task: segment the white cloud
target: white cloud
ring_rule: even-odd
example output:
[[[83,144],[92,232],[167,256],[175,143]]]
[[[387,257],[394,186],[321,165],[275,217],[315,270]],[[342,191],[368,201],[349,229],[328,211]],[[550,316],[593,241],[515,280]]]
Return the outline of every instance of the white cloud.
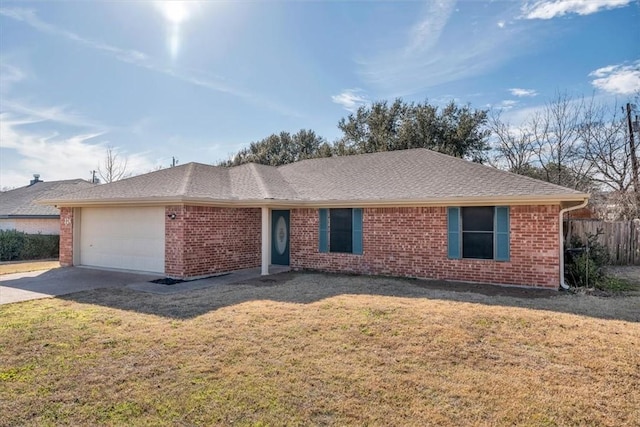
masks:
[[[533,97],[537,96],[538,92],[532,89],[514,88],[509,89],[509,91],[513,96],[522,97]]]
[[[591,82],[594,87],[612,94],[627,95],[632,95],[640,90],[640,59],[630,64],[623,64],[611,65],[597,69],[588,75],[595,78]]]
[[[105,146],[108,142],[104,138],[111,131],[110,127],[90,119],[66,106],[44,106],[31,104],[23,100],[12,99],[13,88],[24,80],[26,75],[20,68],[5,62],[1,65],[3,86],[0,116],[0,187],[20,187],[26,185],[33,173],[38,173],[47,181],[78,178],[88,178],[90,170],[95,169],[105,156]],[[153,163],[149,161],[144,153],[121,153],[129,159],[128,166],[132,172],[141,173],[152,169]]]
[[[35,131],[26,129],[25,125],[42,122],[39,118],[18,115],[14,113],[2,112],[0,116],[0,148],[4,153],[1,162],[2,166],[0,174],[2,187],[20,187],[26,185],[33,173],[38,173],[47,181],[81,178],[88,179],[90,171],[96,169],[105,156],[106,141],[102,132],[93,132],[89,129],[80,129],[63,136],[57,130]],[[146,172],[153,169],[154,163],[148,159],[144,153],[127,153],[115,148],[122,156],[128,159],[127,169],[135,174]],[[16,157],[16,160],[4,159],[9,156]]]
[[[16,84],[25,79],[25,73],[19,68],[9,64],[5,57],[0,57],[0,94],[8,92],[12,86]]]
[[[454,10],[455,1],[447,0],[441,1],[433,1],[427,2],[427,9],[420,20],[412,26],[409,32],[409,41],[405,48],[405,53],[410,54],[427,51],[436,45],[450,17]]]
[[[91,128],[100,132],[106,132],[107,128],[98,122],[85,118],[79,113],[69,109],[67,106],[57,106],[45,107],[30,105],[26,103],[15,101],[7,97],[1,101],[3,110],[18,113],[27,118],[22,120],[29,120],[29,123],[36,123],[46,121],[55,122],[61,124],[87,128]]]
[[[281,105],[237,87],[222,78],[194,70],[187,70],[161,64],[146,54],[136,50],[124,49],[84,37],[72,32],[47,23],[42,20],[31,10],[20,8],[0,8],[0,14],[24,23],[41,32],[65,38],[88,48],[108,54],[120,61],[153,71],[168,75],[178,80],[212,90],[241,98],[252,104],[268,108],[287,116],[300,117],[299,113]]]
[[[16,187],[25,186],[33,173],[38,173],[47,181],[78,178],[87,178],[89,171],[96,168],[98,159],[103,155],[100,145],[88,143],[102,134],[90,133],[81,133],[67,137],[61,137],[56,131],[38,132],[25,130],[24,125],[35,119],[30,119],[3,112],[0,116],[0,147],[3,151],[2,186]],[[10,151],[14,151],[17,155],[17,161],[6,162],[5,158],[11,155]]]
[[[486,72],[517,55],[523,54],[524,50],[515,48],[526,39],[519,36],[523,26],[507,26],[508,19],[520,10],[518,5],[508,3],[498,13],[479,17],[472,21],[467,22],[462,14],[455,15],[455,0],[425,2],[427,6],[407,32],[398,36],[372,40],[368,46],[385,46],[385,48],[372,50],[369,55],[364,54],[356,58],[360,78],[381,97],[386,98],[412,95],[438,85],[472,77]],[[501,29],[496,22],[504,22],[505,26]],[[464,31],[460,31],[460,25],[464,25]],[[456,21],[452,22],[454,16]]]
[[[542,0],[532,3],[534,4],[526,3],[522,6],[523,19],[551,19],[573,13],[580,15],[589,15],[604,10],[612,9],[625,6],[631,3],[632,0]]]
[[[497,26],[500,28],[504,28],[506,24],[507,23],[503,20],[501,20],[497,22]]]
[[[503,110],[509,110],[515,107],[519,102],[516,100],[502,100],[497,106],[496,104],[496,108]]]
[[[337,95],[332,95],[332,102],[342,105],[344,109],[353,113],[357,111],[360,106],[365,105],[370,102],[365,96],[361,95],[363,91],[360,89],[357,88],[353,89],[346,89],[341,93]]]
[[[0,14],[18,21],[23,22],[36,29],[44,33],[59,36],[93,49],[102,51],[111,54],[121,61],[137,64],[141,64],[148,59],[147,55],[136,50],[121,49],[101,42],[82,37],[72,32],[57,27],[47,23],[38,18],[35,12],[32,10],[20,8],[1,8]]]

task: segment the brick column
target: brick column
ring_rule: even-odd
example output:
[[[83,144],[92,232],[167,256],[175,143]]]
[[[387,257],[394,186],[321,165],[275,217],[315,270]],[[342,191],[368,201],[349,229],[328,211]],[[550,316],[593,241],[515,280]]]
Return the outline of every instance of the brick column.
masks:
[[[69,207],[62,207],[60,210],[60,232],[59,255],[59,261],[62,267],[73,266],[73,223],[74,221],[73,208]]]
[[[185,206],[165,206],[165,272],[168,276],[180,278],[186,277],[185,254],[185,225],[188,220]]]

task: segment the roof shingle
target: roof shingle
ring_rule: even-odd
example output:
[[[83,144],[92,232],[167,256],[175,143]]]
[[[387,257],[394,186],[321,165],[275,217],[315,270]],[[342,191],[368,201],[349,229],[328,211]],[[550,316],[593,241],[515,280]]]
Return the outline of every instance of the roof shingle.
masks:
[[[0,217],[58,216],[60,211],[55,207],[38,204],[37,201],[45,199],[53,199],[64,198],[69,194],[87,188],[93,187],[95,185],[81,179],[68,180],[44,182],[41,181],[31,185],[3,192],[0,192]]]
[[[190,163],[94,187],[68,195],[55,201],[68,203],[88,201],[97,202],[172,200],[178,201],[197,200],[216,202],[275,200],[291,202],[382,201],[429,201],[477,198],[496,198],[513,196],[546,197],[558,199],[567,197],[573,200],[585,194],[570,189],[424,149],[407,150],[306,160],[278,167],[248,164],[229,168]]]

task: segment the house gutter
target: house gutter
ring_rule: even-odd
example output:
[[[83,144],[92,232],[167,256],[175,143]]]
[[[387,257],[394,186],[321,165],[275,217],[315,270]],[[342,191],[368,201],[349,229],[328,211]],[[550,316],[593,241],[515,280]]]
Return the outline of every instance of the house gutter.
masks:
[[[574,202],[581,203],[589,195],[582,193],[575,194],[546,195],[534,196],[502,196],[448,197],[425,199],[363,199],[341,200],[278,199],[274,198],[258,199],[216,199],[205,197],[160,197],[105,199],[100,198],[72,200],[64,199],[42,199],[35,203],[42,205],[51,205],[58,208],[63,207],[120,206],[162,206],[174,204],[179,205],[195,204],[222,207],[261,207],[284,208],[301,208],[392,207],[458,206],[516,205],[531,205],[554,204],[566,202]]]
[[[560,210],[559,215],[559,239],[560,245],[559,250],[560,254],[559,258],[560,264],[560,285],[562,289],[567,290],[570,288],[565,282],[565,278],[564,247],[564,226],[563,217],[565,213],[583,208],[587,206],[589,200],[587,197],[581,204],[563,209]]]

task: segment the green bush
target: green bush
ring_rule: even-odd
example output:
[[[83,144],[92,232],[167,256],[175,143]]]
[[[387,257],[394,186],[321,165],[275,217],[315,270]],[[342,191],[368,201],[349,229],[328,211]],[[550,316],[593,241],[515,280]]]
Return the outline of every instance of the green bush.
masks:
[[[565,269],[565,275],[570,284],[575,287],[597,287],[597,284],[603,280],[604,276],[602,266],[600,266],[594,261],[590,255],[585,252],[574,258],[567,265]]]
[[[604,268],[610,260],[606,249],[598,240],[599,233],[595,234],[588,234],[586,241],[582,241],[578,236],[572,236],[570,240],[570,247],[574,249],[573,255],[565,256],[565,278],[569,285],[576,287],[583,287],[600,288],[608,282],[608,278],[605,273]],[[575,249],[582,250],[575,253]]]
[[[28,234],[14,230],[0,230],[0,261],[32,260],[39,259],[58,258],[59,254],[59,235]]]
[[[25,234],[14,230],[0,230],[0,261],[10,261],[19,259],[21,249],[24,245],[25,238]]]

